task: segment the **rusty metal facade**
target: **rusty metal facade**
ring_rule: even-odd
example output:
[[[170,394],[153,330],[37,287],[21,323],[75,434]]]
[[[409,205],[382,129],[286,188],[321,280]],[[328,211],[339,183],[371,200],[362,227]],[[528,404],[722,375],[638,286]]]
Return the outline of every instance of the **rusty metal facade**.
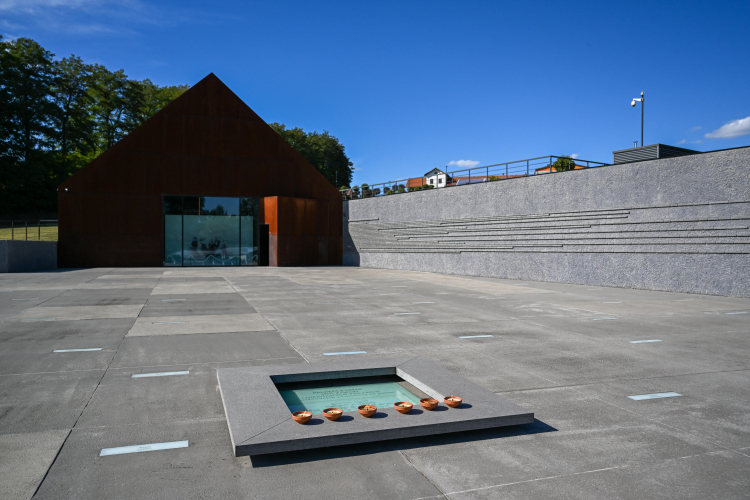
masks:
[[[260,223],[270,225],[270,266],[342,264],[342,204],[340,192],[214,75],[210,74],[99,157],[60,185],[58,265],[66,267],[162,266],[164,245],[162,195],[189,195],[261,198]]]

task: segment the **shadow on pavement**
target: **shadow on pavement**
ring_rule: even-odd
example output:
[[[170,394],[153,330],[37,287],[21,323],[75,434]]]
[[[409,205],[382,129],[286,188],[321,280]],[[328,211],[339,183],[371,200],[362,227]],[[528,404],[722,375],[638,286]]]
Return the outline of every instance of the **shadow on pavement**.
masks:
[[[558,431],[554,428],[537,419],[532,423],[528,424],[481,430],[460,432],[447,434],[389,440],[370,443],[355,444],[298,451],[254,456],[249,458],[253,467],[258,468],[333,459],[354,456],[367,455],[386,452],[455,444],[467,442],[478,441],[544,433]]]

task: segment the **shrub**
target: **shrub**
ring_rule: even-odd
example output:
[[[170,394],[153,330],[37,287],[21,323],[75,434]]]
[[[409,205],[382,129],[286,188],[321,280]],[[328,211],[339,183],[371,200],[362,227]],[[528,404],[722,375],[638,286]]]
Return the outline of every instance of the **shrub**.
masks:
[[[552,168],[556,171],[564,171],[573,170],[576,165],[573,159],[569,155],[565,155],[567,156],[560,157],[552,164]]]
[[[400,186],[397,191],[399,193],[404,193],[406,192],[403,186]]]
[[[491,176],[487,179],[490,181],[496,181],[500,180],[500,177],[498,176]]]

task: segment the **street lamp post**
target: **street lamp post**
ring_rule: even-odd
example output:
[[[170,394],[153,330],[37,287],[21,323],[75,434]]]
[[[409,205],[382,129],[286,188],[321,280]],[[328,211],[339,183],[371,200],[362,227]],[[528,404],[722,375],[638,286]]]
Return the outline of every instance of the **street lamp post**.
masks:
[[[641,111],[642,109],[641,118],[641,147],[644,147],[643,136],[644,116],[644,112],[645,102],[644,91],[641,92],[641,97],[633,99],[630,106],[635,107],[637,101],[641,102]]]

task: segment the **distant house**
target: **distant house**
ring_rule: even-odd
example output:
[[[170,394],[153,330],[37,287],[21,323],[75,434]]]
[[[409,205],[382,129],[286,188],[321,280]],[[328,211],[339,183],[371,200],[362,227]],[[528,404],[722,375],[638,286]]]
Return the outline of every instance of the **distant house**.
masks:
[[[452,177],[443,171],[437,168],[436,168],[426,173],[423,177],[409,179],[406,184],[406,188],[421,187],[426,185],[430,185],[434,187],[444,187],[447,185],[454,185]]]
[[[431,185],[434,187],[444,187],[451,182],[451,178],[448,174],[437,168],[435,168],[423,175],[427,184]]]
[[[547,166],[535,169],[535,175],[538,174],[543,174],[555,172],[554,168],[550,165]],[[584,169],[589,167],[587,167],[582,165],[575,165],[573,169],[574,170]]]

